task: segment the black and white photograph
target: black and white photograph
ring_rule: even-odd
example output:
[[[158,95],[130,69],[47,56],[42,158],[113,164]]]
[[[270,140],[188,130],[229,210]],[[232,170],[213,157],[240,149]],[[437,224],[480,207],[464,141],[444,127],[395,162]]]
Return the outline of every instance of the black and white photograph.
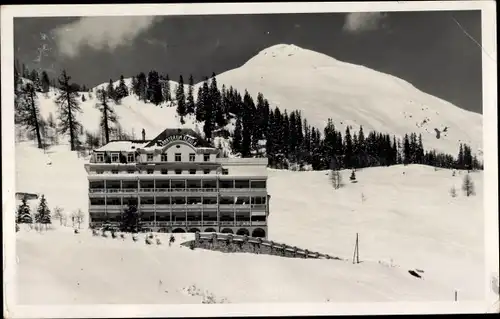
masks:
[[[28,6],[2,6],[2,155],[5,317],[77,317],[118,315],[204,316],[253,315],[498,312],[498,191],[495,5],[493,1],[390,2],[347,3],[163,4]]]

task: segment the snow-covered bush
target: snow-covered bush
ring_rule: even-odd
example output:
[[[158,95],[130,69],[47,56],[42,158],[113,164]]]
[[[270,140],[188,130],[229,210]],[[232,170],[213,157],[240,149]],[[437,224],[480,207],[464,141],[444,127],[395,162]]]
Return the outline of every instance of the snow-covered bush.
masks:
[[[450,189],[450,196],[454,198],[457,196],[457,192],[455,186],[451,186],[453,187]]]

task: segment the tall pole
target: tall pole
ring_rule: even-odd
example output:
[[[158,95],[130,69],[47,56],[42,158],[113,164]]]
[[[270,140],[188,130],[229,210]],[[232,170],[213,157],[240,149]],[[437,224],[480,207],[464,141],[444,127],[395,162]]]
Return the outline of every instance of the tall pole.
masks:
[[[358,232],[356,235],[356,254],[357,252],[356,256],[357,262],[359,265],[359,245]]]
[[[353,259],[353,264],[355,263],[359,263],[359,254],[358,237],[358,233],[356,233],[356,238],[354,250]]]

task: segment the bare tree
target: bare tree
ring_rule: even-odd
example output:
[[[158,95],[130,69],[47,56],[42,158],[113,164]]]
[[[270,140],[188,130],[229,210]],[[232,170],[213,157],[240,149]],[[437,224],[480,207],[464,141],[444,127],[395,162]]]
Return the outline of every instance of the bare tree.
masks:
[[[82,224],[84,220],[84,214],[82,210],[80,209],[79,209],[72,214],[73,222],[78,224],[78,228],[80,229]]]
[[[343,185],[342,181],[342,177],[339,170],[333,169],[330,172],[330,180],[334,189],[338,189],[342,187]]]
[[[62,208],[57,206],[58,207],[55,207],[53,212],[53,216],[55,219],[59,219],[61,227],[63,223],[63,214],[64,216],[63,210]]]
[[[475,195],[475,187],[471,177],[470,178],[470,174],[466,174],[464,177],[462,187],[462,189],[466,195],[467,196]]]

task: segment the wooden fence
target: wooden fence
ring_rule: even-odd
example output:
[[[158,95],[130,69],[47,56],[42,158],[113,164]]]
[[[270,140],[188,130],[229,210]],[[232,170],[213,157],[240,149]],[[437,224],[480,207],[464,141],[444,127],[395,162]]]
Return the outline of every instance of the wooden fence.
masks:
[[[293,258],[331,259],[338,260],[342,260],[341,258],[292,246],[282,243],[278,243],[261,238],[223,233],[195,233],[195,240],[183,243],[183,245],[193,248],[199,248],[224,252],[242,252],[260,254],[265,254]]]

